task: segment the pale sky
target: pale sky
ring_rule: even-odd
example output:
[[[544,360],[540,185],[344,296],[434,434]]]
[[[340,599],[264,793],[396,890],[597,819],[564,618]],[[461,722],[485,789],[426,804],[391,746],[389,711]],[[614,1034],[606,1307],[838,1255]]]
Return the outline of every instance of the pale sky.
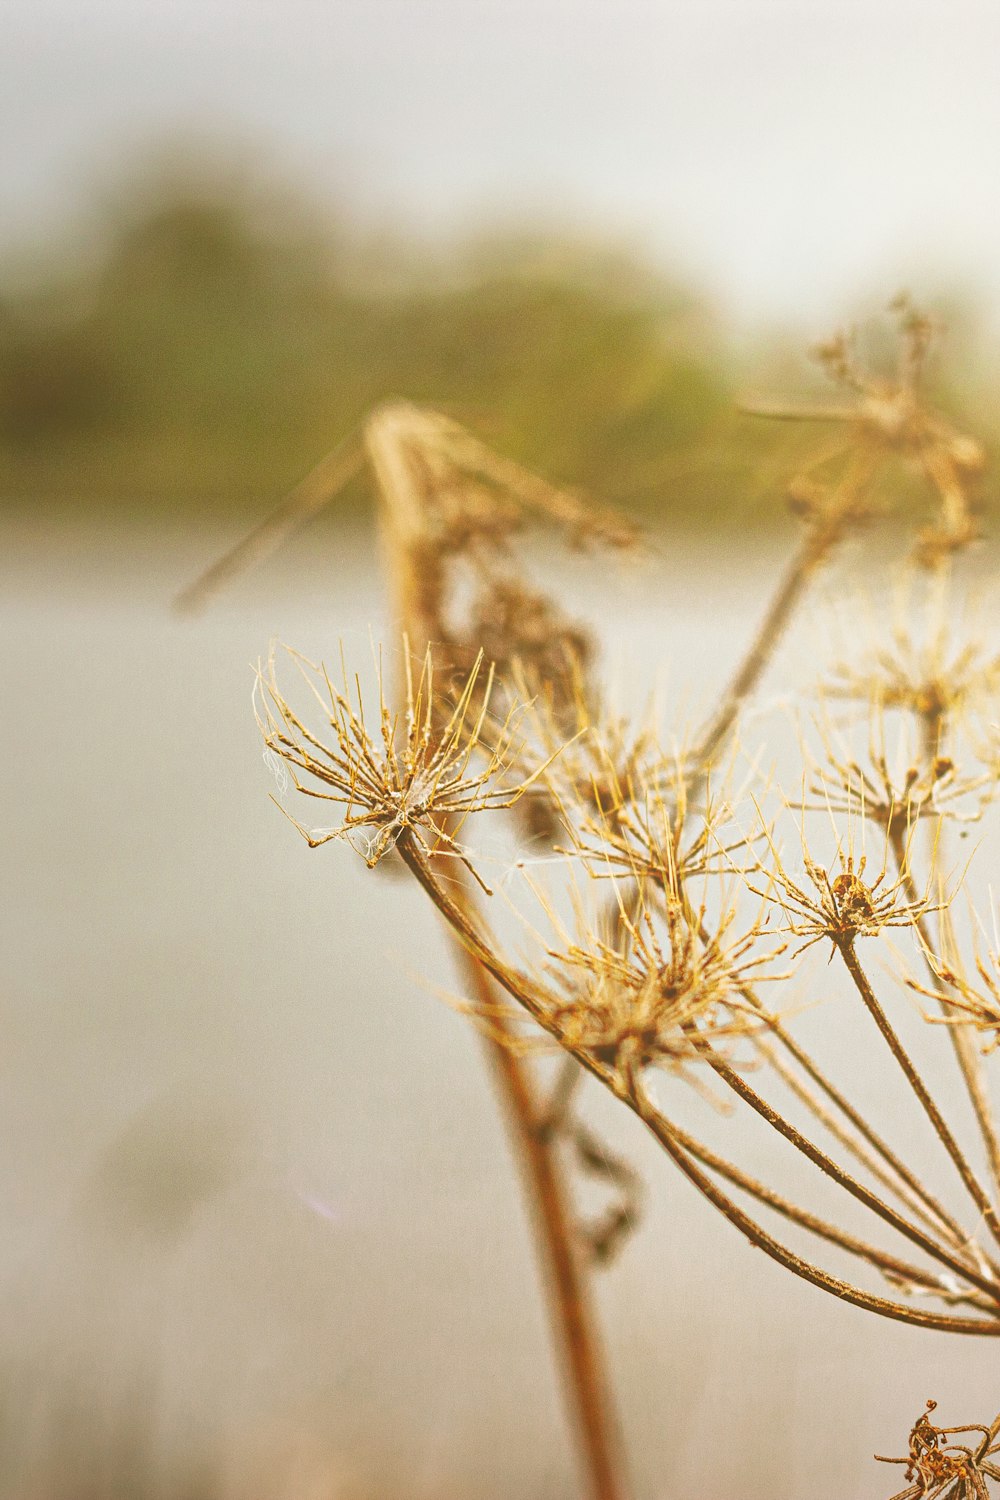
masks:
[[[246,143],[329,202],[347,195],[370,211],[433,229],[538,213],[632,240],[656,260],[681,268],[739,318],[805,317],[819,322],[870,288],[979,283],[1000,308],[1000,0],[614,0],[141,0],[5,0],[0,35],[0,215],[12,235],[75,203],[142,146],[187,131]]]

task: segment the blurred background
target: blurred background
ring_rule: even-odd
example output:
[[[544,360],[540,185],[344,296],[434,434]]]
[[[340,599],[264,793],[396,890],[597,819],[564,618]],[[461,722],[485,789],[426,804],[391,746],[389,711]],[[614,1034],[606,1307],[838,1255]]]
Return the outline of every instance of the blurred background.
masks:
[[[655,567],[618,574],[574,565],[564,586],[605,633],[611,675],[626,706],[658,683],[690,714],[723,682],[793,533],[784,512],[789,440],[738,414],[742,395],[800,397],[821,388],[804,355],[811,342],[908,288],[949,326],[935,396],[994,449],[1000,338],[1000,215],[996,195],[1000,11],[964,0],[615,0],[286,0],[282,3],[13,0],[0,49],[0,484],[6,720],[0,1075],[3,1346],[0,1374],[0,1487],[16,1498],[576,1495],[519,1194],[472,1034],[423,984],[447,962],[427,909],[406,886],[364,879],[343,848],[309,857],[271,808],[250,709],[251,663],[275,635],[328,657],[342,638],[356,659],[390,628],[364,483],[196,623],[173,619],[169,600],[383,399],[397,395],[442,408],[533,469],[639,514],[657,542]],[[761,1263],[625,1123],[605,1122],[650,1182],[645,1223],[599,1289],[639,1495],[837,1496],[883,1492],[868,1455],[900,1439],[930,1394],[966,1406],[997,1386],[990,1351],[866,1319]]]

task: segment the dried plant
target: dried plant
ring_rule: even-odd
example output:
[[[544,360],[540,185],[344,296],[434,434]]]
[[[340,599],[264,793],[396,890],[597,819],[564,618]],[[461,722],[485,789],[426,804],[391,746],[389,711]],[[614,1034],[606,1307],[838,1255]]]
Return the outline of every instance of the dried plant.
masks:
[[[896,1493],[890,1500],[934,1500],[938,1497],[947,1497],[951,1500],[990,1500],[987,1480],[1000,1481],[1000,1465],[989,1460],[1000,1453],[1000,1417],[990,1426],[972,1424],[950,1427],[938,1427],[931,1422],[930,1415],[938,1404],[929,1399],[926,1411],[918,1418],[910,1432],[908,1455],[901,1458],[875,1456],[878,1462],[905,1466],[906,1488]],[[956,1443],[947,1440],[965,1434],[978,1435],[978,1442]]]
[[[899,364],[888,381],[862,372],[852,341],[839,337],[820,350],[821,364],[851,400],[825,408],[754,408],[770,416],[835,424],[838,433],[789,485],[803,535],[728,686],[700,729],[668,755],[649,724],[634,729],[604,708],[593,639],[529,578],[518,540],[528,520],[556,526],[570,544],[631,545],[632,529],[503,461],[440,415],[397,406],[374,414],[360,445],[375,474],[403,645],[403,710],[396,716],[382,687],[377,732],[366,731],[360,705],[320,673],[322,730],[293,714],[272,671],[265,679],[265,742],[303,791],[341,805],[343,824],[309,841],[359,837],[369,865],[392,848],[453,933],[468,999],[505,1088],[549,1256],[574,1408],[595,1494],[622,1495],[624,1482],[579,1245],[616,1246],[630,1221],[636,1183],[625,1163],[605,1173],[619,1197],[598,1233],[572,1235],[571,1187],[554,1156],[561,1144],[589,1171],[602,1158],[577,1107],[582,1081],[600,1084],[637,1117],[685,1176],[747,1240],[787,1270],[851,1305],[909,1324],[965,1335],[1000,1337],[1000,1136],[978,1036],[997,1039],[1000,1013],[994,961],[964,963],[952,907],[964,873],[948,864],[947,824],[986,816],[996,791],[998,758],[969,724],[995,724],[1000,658],[951,629],[961,612],[956,564],[976,536],[972,484],[981,466],[980,449],[928,405],[920,387],[931,328],[905,299],[897,301]],[[919,526],[911,559],[909,626],[863,657],[831,659],[814,685],[823,713],[802,731],[794,796],[755,774],[759,758],[736,735],[741,714],[771,665],[785,629],[823,563],[879,511],[888,460],[903,457],[927,480],[937,515]],[[927,1142],[887,1140],[874,1119],[796,1035],[795,1017],[817,983],[842,985],[837,1024],[855,1027],[854,1072],[886,1067],[926,1122]],[[485,889],[443,874],[447,858],[478,872],[477,828],[516,807],[515,838],[546,841],[545,885],[513,858],[503,889],[540,897],[555,936],[514,955]],[[707,1094],[768,1127],[797,1153],[826,1201],[815,1206],[789,1181],[763,1182],[691,1132],[684,1114],[693,1093]],[[963,1449],[922,1418],[912,1435],[905,1495],[983,1495],[992,1447]],[[973,1140],[962,1140],[943,1104],[933,1043],[953,1049],[976,1124]],[[908,945],[925,972],[877,977],[871,959],[893,939]],[[547,1105],[530,1068],[536,1048],[560,1052],[564,1066]],[[735,791],[727,769],[744,753],[751,785]],[[783,849],[783,829],[797,822],[794,860]],[[919,1006],[930,998],[936,1025],[920,1028]],[[949,1185],[925,1159],[936,1150]],[[890,754],[889,718],[901,737]]]
[[[308,729],[278,688],[273,653],[266,669],[258,668],[256,700],[258,722],[268,753],[288,765],[297,792],[343,807],[343,822],[329,830],[309,830],[291,818],[311,848],[345,837],[373,869],[406,832],[421,839],[428,854],[456,856],[482,885],[456,835],[472,813],[512,808],[545,767],[544,763],[531,775],[511,785],[506,775],[513,758],[515,710],[510,710],[499,727],[492,726],[484,761],[479,759],[496,674],[492,666],[480,691],[481,653],[442,723],[440,693],[435,691],[433,662],[428,648],[415,685],[408,643],[404,642],[406,685],[405,712],[401,718],[390,711],[380,670],[377,736],[366,728],[360,685],[352,702],[346,676],[342,690],[335,687],[326,671],[290,652],[327,720],[331,732],[326,743]]]

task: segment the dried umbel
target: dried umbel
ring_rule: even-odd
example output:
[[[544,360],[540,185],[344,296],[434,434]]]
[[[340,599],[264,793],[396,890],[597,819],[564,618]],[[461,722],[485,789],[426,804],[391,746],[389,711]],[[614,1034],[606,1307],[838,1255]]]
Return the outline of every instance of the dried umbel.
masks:
[[[477,812],[512,807],[530,786],[532,778],[513,782],[506,774],[514,757],[514,711],[491,730],[488,748],[483,737],[494,681],[493,669],[483,672],[485,683],[477,693],[483,662],[478,659],[451,707],[443,708],[436,688],[432,656],[428,649],[414,679],[409,642],[403,641],[406,688],[405,710],[400,714],[389,710],[380,668],[376,733],[367,728],[359,684],[352,702],[345,670],[343,688],[335,687],[326,669],[289,652],[326,720],[325,736],[309,728],[287,700],[277,680],[273,654],[266,670],[259,668],[256,697],[258,723],[268,752],[288,767],[296,789],[305,795],[343,808],[342,823],[331,829],[310,831],[292,819],[312,848],[343,837],[374,867],[405,833],[420,840],[434,856],[453,855],[471,870],[468,854],[456,837],[466,819]]]
[[[938,1403],[929,1399],[925,1409],[910,1431],[908,1456],[899,1458],[876,1455],[877,1462],[904,1466],[907,1487],[894,1495],[890,1500],[935,1500],[947,1496],[951,1500],[989,1500],[991,1491],[986,1481],[1000,1481],[1000,1466],[992,1460],[1000,1453],[1000,1418],[990,1426],[971,1424],[949,1427],[938,1427],[932,1423],[931,1416]],[[965,1436],[964,1443],[949,1440]]]
[[[918,467],[937,501],[937,518],[920,532],[913,554],[923,567],[936,568],[977,539],[979,531],[973,517],[972,484],[985,463],[981,445],[958,430],[924,400],[922,382],[933,331],[930,321],[903,295],[889,305],[898,325],[898,353],[895,374],[887,379],[871,375],[861,365],[852,335],[839,334],[816,348],[816,357],[829,378],[850,399],[844,404],[796,407],[753,405],[747,408],[752,414],[784,420],[829,424],[843,431],[843,437],[822,445],[807,466],[791,482],[789,490],[794,510],[817,521],[845,512],[861,520],[872,508],[872,485],[887,459],[899,455]]]
[[[983,1052],[993,1052],[1000,1044],[1000,958],[999,945],[987,953],[975,950],[971,972],[958,952],[952,929],[945,929],[938,951],[927,950],[926,956],[931,975],[936,982],[933,988],[912,978],[907,981],[916,992],[931,999],[939,1000],[943,991],[947,997],[948,1009],[944,1015],[930,1015],[926,1018],[933,1024],[973,1028],[980,1038]]]
[[[787,932],[802,940],[795,953],[799,956],[815,943],[827,939],[837,948],[851,947],[859,937],[873,937],[888,928],[912,928],[929,912],[937,909],[930,892],[911,900],[906,875],[890,877],[887,856],[878,871],[866,879],[867,855],[856,858],[849,850],[839,849],[834,864],[829,869],[812,858],[807,849],[803,849],[803,865],[808,884],[798,882],[789,875],[773,842],[770,843],[772,860],[768,869],[769,885],[760,892],[780,909]]]
[[[943,957],[950,889],[943,863],[943,815],[970,797],[979,817],[993,795],[990,771],[962,772],[950,742],[966,703],[991,685],[964,645],[965,686],[927,696],[927,672],[904,690],[838,698],[867,723],[867,761],[831,745],[806,768],[799,808],[819,810],[834,822],[834,858],[820,861],[804,836],[801,876],[787,864],[759,799],[774,789],[750,789],[750,819],[719,792],[722,759],[738,718],[817,567],[866,509],[884,457],[896,450],[918,457],[947,510],[942,456],[961,469],[962,444],[918,399],[916,381],[927,333],[903,308],[903,359],[896,384],[884,389],[861,378],[844,343],[824,357],[860,403],[837,417],[852,424],[835,502],[812,511],[806,537],[718,707],[683,753],[665,754],[651,725],[634,730],[605,714],[586,637],[563,626],[558,605],[519,578],[512,541],[537,497],[523,475],[489,464],[441,418],[396,412],[373,449],[392,484],[393,533],[404,561],[402,595],[425,640],[438,631],[443,677],[452,676],[481,631],[497,658],[490,690],[499,711],[487,715],[479,689],[466,681],[459,720],[431,712],[410,780],[396,775],[391,794],[354,809],[356,769],[340,765],[336,795],[374,835],[373,855],[392,844],[490,984],[468,1004],[486,1030],[520,1052],[539,1035],[636,1112],[682,1171],[744,1235],[788,1269],[849,1302],[904,1321],[964,1333],[1000,1335],[1000,1140],[969,1031],[987,1012]],[[892,1145],[790,1031],[796,1004],[765,1006],[758,992],[764,978],[789,983],[772,965],[786,931],[796,974],[821,942],[859,1001],[859,1059],[876,1047],[910,1091],[950,1164],[964,1210],[941,1200],[909,1153]],[[597,915],[575,923],[526,965],[508,952],[487,904],[474,911],[448,887],[438,864],[443,853],[472,864],[471,822],[457,845],[459,826],[471,812],[492,818],[518,802],[542,813],[549,847],[542,863],[552,881],[597,895]],[[754,1178],[682,1126],[683,1083],[703,1080],[775,1131],[816,1170],[903,1242],[890,1251]],[[869,941],[891,932],[926,956],[928,982],[962,1069],[987,1159],[987,1178],[947,1120],[930,1082],[905,1046],[893,1012],[908,990],[879,994],[861,956]],[[893,1292],[887,1297],[810,1262],[764,1223],[776,1215],[794,1235],[808,1235],[874,1269]],[[280,711],[272,747],[314,778],[318,737]],[[901,762],[884,748],[886,714],[909,720],[916,735]],[[449,801],[429,799],[425,761],[441,744]],[[555,502],[543,486],[539,507],[560,526],[583,515],[577,500]],[[465,739],[452,742],[453,722],[474,726],[476,771],[466,759]],[[934,573],[935,608],[947,617],[944,563]],[[421,574],[417,565],[436,536],[438,570]],[[488,498],[502,476],[509,482],[492,525]],[[651,1097],[652,1078],[665,1072],[668,1095]],[[523,733],[516,747],[507,729],[512,708]],[[870,833],[880,845],[877,859],[864,849]],[[563,908],[557,892],[546,899],[553,915]],[[529,1027],[510,1025],[519,1009]],[[913,639],[944,639],[927,629]]]
[[[852,658],[834,663],[822,687],[828,699],[841,698],[882,714],[893,710],[911,715],[934,747],[941,722],[947,718],[953,730],[975,724],[994,707],[1000,692],[1000,654],[986,649],[976,634],[976,621],[958,622],[946,611],[947,593],[927,601],[928,613],[933,611],[927,631],[917,631],[911,616],[923,613],[912,588],[902,596],[912,620],[896,619],[885,633],[889,639],[868,639]]]
[[[903,863],[916,823],[947,818],[959,823],[978,822],[997,793],[996,777],[978,766],[965,772],[953,755],[934,753],[923,736],[900,731],[890,749],[884,711],[878,702],[869,706],[866,754],[856,757],[847,742],[825,723],[818,726],[820,749],[817,755],[804,748],[810,768],[804,796],[797,805],[808,811],[824,811],[859,823],[877,826],[901,853]]]
[[[546,1023],[564,1048],[588,1055],[607,1068],[635,1074],[647,1067],[667,1067],[677,1073],[719,1047],[726,1053],[731,1042],[766,1027],[769,1017],[744,998],[743,991],[753,978],[762,979],[783,945],[764,942],[761,921],[737,932],[735,908],[730,907],[712,921],[705,908],[691,909],[679,880],[675,878],[668,886],[645,892],[635,904],[636,911],[620,909],[613,944],[592,927],[577,933],[575,942],[565,933],[566,948],[549,950],[547,970],[556,987],[556,997],[546,1001]]]

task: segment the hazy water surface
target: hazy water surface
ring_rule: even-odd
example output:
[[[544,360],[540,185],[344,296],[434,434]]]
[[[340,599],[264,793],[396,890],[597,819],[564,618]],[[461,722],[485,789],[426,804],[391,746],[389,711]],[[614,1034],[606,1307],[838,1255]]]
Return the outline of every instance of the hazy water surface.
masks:
[[[363,665],[388,625],[371,541],[316,535],[235,589],[203,621],[177,621],[167,602],[224,540],[108,529],[47,535],[25,521],[11,527],[2,601],[6,738],[0,1075],[3,1350],[3,1493],[63,1495],[52,1474],[73,1473],[81,1493],[275,1495],[569,1495],[577,1493],[518,1190],[472,1031],[424,982],[449,983],[446,950],[425,903],[404,881],[369,874],[345,846],[310,853],[272,805],[250,706],[251,666],[273,635],[330,657],[339,638]],[[996,1346],[900,1328],[835,1303],[751,1251],[619,1112],[595,1098],[592,1117],[642,1170],[649,1187],[643,1223],[599,1288],[639,1495],[835,1500],[890,1492],[870,1453],[902,1450],[910,1421],[933,1394],[961,1421],[992,1417],[998,1387]],[[780,562],[776,554],[716,560],[664,544],[662,557],[637,573],[572,572],[566,585],[606,627],[609,668],[627,706],[659,681],[664,702],[695,711],[721,682]],[[767,686],[772,700],[819,645],[801,627]],[[858,1066],[826,1015],[813,1020],[847,1067]]]

